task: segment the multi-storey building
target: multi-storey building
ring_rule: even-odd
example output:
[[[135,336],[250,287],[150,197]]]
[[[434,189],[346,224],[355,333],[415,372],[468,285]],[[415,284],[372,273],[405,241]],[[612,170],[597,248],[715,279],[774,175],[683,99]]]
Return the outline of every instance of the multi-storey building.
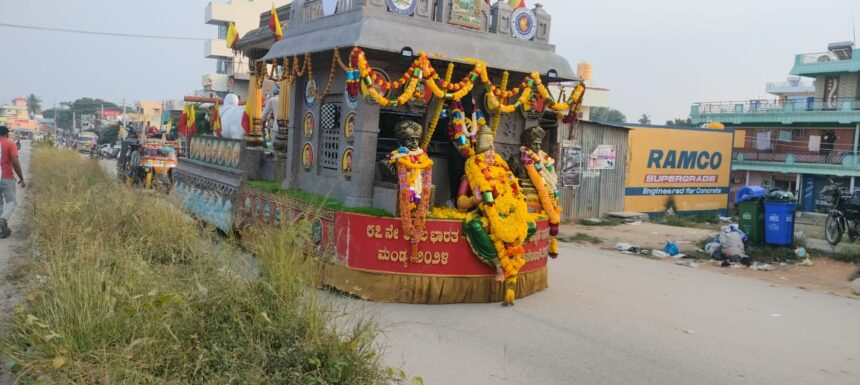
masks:
[[[244,99],[247,88],[248,74],[247,59],[227,47],[226,40],[228,27],[231,22],[235,23],[237,29],[242,36],[260,27],[259,21],[262,13],[270,12],[273,2],[249,0],[229,0],[225,3],[212,0],[205,9],[205,23],[217,26],[217,38],[208,40],[204,44],[204,57],[216,60],[215,72],[204,74],[201,79],[204,90],[222,96],[229,92],[235,93]],[[289,15],[279,13],[280,22],[285,23],[288,19]],[[276,7],[290,2],[290,0],[279,0],[274,2]]]
[[[814,79],[810,83],[794,77],[785,83],[767,83],[766,91],[778,97],[772,100],[756,100],[696,103],[691,108],[692,123],[720,122],[736,131],[731,178],[733,192],[746,185],[760,185],[767,188],[778,188],[795,192],[800,200],[799,209],[803,211],[824,211],[830,203],[819,194],[826,185],[836,184],[852,190],[860,189],[860,159],[858,155],[858,142],[860,138],[860,49],[854,49],[851,42],[829,44],[827,52],[797,54],[791,71],[791,75]]]

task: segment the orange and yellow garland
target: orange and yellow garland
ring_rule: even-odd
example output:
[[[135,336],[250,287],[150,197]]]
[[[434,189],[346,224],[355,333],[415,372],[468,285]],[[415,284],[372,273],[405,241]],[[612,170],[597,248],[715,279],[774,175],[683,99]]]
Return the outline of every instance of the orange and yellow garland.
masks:
[[[429,209],[432,184],[432,170],[433,162],[422,149],[411,151],[402,147],[388,155],[388,162],[396,165],[398,173],[401,223],[404,238],[410,240],[413,259],[417,258],[419,244],[424,235],[427,214]],[[420,191],[420,198],[416,204],[412,196],[417,197]],[[413,218],[413,209],[415,213]]]
[[[558,242],[557,238],[561,209],[558,204],[558,200],[557,191],[555,191],[555,183],[548,183],[542,175],[538,168],[554,174],[554,161],[543,153],[538,154],[526,147],[521,147],[521,160],[530,180],[537,192],[540,204],[543,211],[549,220],[551,237],[549,254],[553,257],[558,256]],[[551,196],[547,188],[547,183],[554,189]]]
[[[446,100],[457,101],[470,94],[475,85],[479,82],[486,88],[488,108],[497,113],[493,123],[495,127],[500,113],[510,113],[521,107],[527,108],[532,95],[539,98],[562,118],[564,114],[570,115],[578,113],[586,87],[581,82],[577,84],[566,101],[557,101],[542,83],[539,73],[533,72],[526,76],[517,87],[507,90],[508,72],[504,72],[501,86],[496,86],[490,79],[486,64],[475,59],[466,59],[475,66],[465,77],[453,83],[448,75],[443,80],[432,66],[427,55],[422,52],[401,77],[393,81],[385,81],[369,66],[364,51],[356,47],[351,51],[349,63],[344,63],[339,53],[339,49],[335,48],[329,77],[321,94],[314,86],[309,90],[318,102],[329,92],[333,82],[335,69],[339,67],[347,73],[348,89],[358,92],[359,87],[362,94],[382,106],[392,107],[404,105],[414,97],[418,84],[422,83],[437,98]],[[297,79],[307,75],[311,76],[311,54],[304,54],[304,60],[300,68],[298,57],[293,56],[291,69],[289,59],[282,60],[282,69],[281,80],[287,80],[290,85]],[[385,95],[390,90],[405,88],[400,96],[390,99],[382,95],[374,85]],[[273,60],[269,77],[277,80],[275,68],[276,64]]]
[[[418,57],[401,77],[394,81],[386,81],[380,78],[368,63],[364,52],[356,46],[351,53],[350,67],[354,73],[348,77],[360,83],[362,93],[382,106],[401,106],[413,97],[417,83],[421,82],[439,99],[458,101],[470,93],[478,81],[487,89],[488,107],[498,113],[510,113],[521,107],[526,106],[534,93],[546,102],[550,109],[561,115],[565,113],[575,112],[581,102],[585,87],[580,82],[566,101],[556,101],[542,83],[539,73],[533,72],[526,76],[519,86],[506,91],[507,71],[503,78],[502,87],[498,87],[490,80],[486,64],[476,60],[470,60],[475,66],[463,79],[454,83],[447,79],[441,79],[425,53],[420,52]],[[378,86],[383,93],[408,85],[399,98],[389,99],[379,93],[374,85]],[[507,101],[516,96],[514,104]]]
[[[528,226],[530,219],[525,200],[519,188],[518,181],[502,158],[493,152],[483,152],[468,159],[465,165],[465,173],[470,186],[479,190],[482,195],[482,199],[479,208],[483,213],[487,222],[488,234],[497,252],[506,283],[505,300],[506,304],[513,304],[515,297],[514,288],[519,271],[525,264],[523,244],[528,236]]]

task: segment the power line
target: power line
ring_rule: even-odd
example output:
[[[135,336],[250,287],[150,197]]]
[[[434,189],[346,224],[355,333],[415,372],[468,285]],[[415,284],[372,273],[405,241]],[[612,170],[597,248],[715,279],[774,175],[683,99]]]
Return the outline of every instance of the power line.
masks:
[[[173,36],[153,35],[106,32],[59,28],[16,24],[4,23],[0,22],[0,27],[47,31],[56,32],[72,33],[92,35],[96,35],[118,37],[151,39],[174,40],[206,41],[210,39],[203,38],[185,37]]]

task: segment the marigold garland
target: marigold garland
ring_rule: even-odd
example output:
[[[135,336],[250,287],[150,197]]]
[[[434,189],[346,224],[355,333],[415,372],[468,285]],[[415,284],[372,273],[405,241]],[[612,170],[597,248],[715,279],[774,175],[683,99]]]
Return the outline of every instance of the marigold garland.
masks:
[[[403,234],[405,238],[410,240],[412,260],[417,258],[419,243],[425,231],[426,219],[429,206],[432,186],[432,170],[433,162],[422,149],[411,151],[402,147],[388,155],[389,163],[397,165],[400,205],[400,214]],[[421,196],[419,198],[417,191],[420,187]]]
[[[421,144],[421,148],[426,150],[429,145],[433,135],[438,125],[439,120],[442,112],[445,106],[445,100],[439,99],[436,106],[432,119]],[[446,74],[445,79],[446,81],[450,81],[450,80],[453,75],[454,67],[453,63],[449,63]]]
[[[402,99],[389,100],[383,103],[382,99],[371,85],[376,84],[384,92],[411,84],[410,80],[418,77],[436,98],[458,101],[470,93],[476,82],[480,81],[487,89],[488,104],[490,109],[497,112],[497,117],[493,124],[496,125],[500,113],[510,113],[530,102],[533,93],[540,97],[557,114],[573,112],[581,101],[572,95],[566,102],[558,102],[549,93],[540,80],[540,75],[536,72],[527,75],[518,87],[506,91],[507,79],[503,79],[503,87],[497,87],[489,78],[488,71],[485,64],[473,59],[468,60],[475,65],[468,75],[456,83],[451,83],[450,78],[440,79],[438,72],[434,69],[425,53],[420,52],[418,57],[401,77],[394,81],[381,80],[370,67],[362,50],[356,46],[350,56],[350,68],[357,68],[358,75],[362,80],[361,91],[383,106],[396,106],[402,104]],[[506,101],[516,96],[515,102],[511,104]],[[583,91],[585,87],[577,87]]]
[[[515,294],[513,289],[518,272],[525,264],[523,243],[528,235],[528,224],[531,218],[528,213],[525,198],[519,188],[518,181],[502,158],[498,154],[487,152],[470,157],[465,164],[465,173],[470,185],[477,188],[482,197],[479,207],[488,223],[488,234],[498,254],[499,260],[506,282],[505,304],[513,304]]]

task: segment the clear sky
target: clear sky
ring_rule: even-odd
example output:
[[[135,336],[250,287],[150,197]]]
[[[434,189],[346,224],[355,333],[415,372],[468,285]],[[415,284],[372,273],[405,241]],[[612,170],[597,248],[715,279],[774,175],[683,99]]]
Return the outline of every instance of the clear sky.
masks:
[[[701,101],[738,100],[768,97],[763,90],[767,81],[784,81],[797,53],[825,51],[828,42],[851,40],[851,13],[860,23],[860,0],[543,0],[544,7],[553,17],[551,40],[572,65],[584,59],[593,64],[594,85],[611,89],[610,103],[634,121],[644,113],[650,114],[654,123],[689,115],[690,103]],[[201,74],[214,71],[215,61],[203,57],[203,41],[189,41],[136,39],[2,28],[3,46],[0,56],[0,103],[17,96],[34,93],[42,98],[46,106],[84,96],[99,97],[118,102],[124,99],[175,99],[200,87]],[[201,38],[215,37],[215,27],[204,24],[205,0],[0,0],[0,22],[74,29]]]

